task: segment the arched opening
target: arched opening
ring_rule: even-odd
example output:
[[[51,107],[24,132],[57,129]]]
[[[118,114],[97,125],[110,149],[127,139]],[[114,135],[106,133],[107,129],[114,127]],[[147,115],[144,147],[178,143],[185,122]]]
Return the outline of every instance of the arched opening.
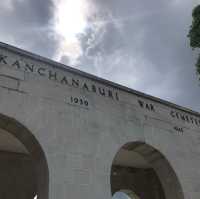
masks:
[[[48,187],[49,179],[48,168],[46,159],[43,151],[40,145],[36,139],[30,131],[16,120],[0,114],[0,188],[0,198],[9,199],[48,199]]]
[[[174,171],[164,156],[156,149],[152,147],[145,143],[139,142],[132,142],[126,144],[120,148],[113,160],[111,171],[111,178],[110,176],[111,184],[111,192],[114,199],[122,199],[124,193],[127,195],[127,199],[177,199],[184,199],[183,193],[180,184]],[[115,195],[117,194],[119,198]],[[121,194],[121,197],[118,195]]]

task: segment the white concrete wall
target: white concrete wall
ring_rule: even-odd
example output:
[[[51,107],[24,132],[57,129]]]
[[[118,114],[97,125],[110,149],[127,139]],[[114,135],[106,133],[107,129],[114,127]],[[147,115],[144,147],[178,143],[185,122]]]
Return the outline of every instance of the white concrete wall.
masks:
[[[0,55],[8,56],[5,60],[0,62],[0,113],[4,114],[17,120],[28,128],[36,137],[45,152],[48,163],[50,175],[50,199],[80,198],[97,199],[111,199],[110,182],[110,171],[113,159],[120,147],[128,142],[139,141],[147,143],[161,152],[167,159],[173,168],[181,184],[186,199],[199,199],[200,192],[199,185],[200,174],[199,170],[200,162],[200,123],[194,119],[199,120],[200,119],[196,113],[191,113],[178,109],[178,107],[155,100],[144,95],[137,96],[136,93],[129,93],[121,88],[114,87],[105,82],[93,79],[80,74],[56,68],[52,68],[53,63],[50,64],[32,59],[29,57],[1,48]],[[113,94],[118,93],[119,100],[106,97],[96,93],[68,85],[62,85],[59,81],[49,80],[47,75],[45,76],[41,75],[36,72],[25,71],[24,68],[17,68],[14,60],[20,60],[22,65],[25,63],[32,63],[38,66],[55,71],[61,75],[65,75],[70,78],[75,78],[90,85],[92,84],[112,90]],[[70,102],[71,97],[78,97],[88,101],[89,106],[77,105]],[[174,116],[174,111],[186,115],[191,116],[190,122],[179,119]],[[142,108],[138,100],[148,104],[146,108]],[[175,130],[178,126],[179,130]],[[151,105],[153,105],[153,111]]]

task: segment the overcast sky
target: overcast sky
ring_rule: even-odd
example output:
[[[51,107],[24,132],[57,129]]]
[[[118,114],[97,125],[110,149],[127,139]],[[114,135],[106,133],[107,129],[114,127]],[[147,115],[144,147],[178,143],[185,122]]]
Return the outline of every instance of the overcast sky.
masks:
[[[187,107],[200,112],[200,84],[195,73],[195,65],[196,56],[189,46],[189,42],[187,35],[192,18],[191,13],[194,6],[198,4],[199,0],[153,0],[149,1],[145,0],[0,0],[0,41],[10,44],[55,60],[85,71],[143,92]]]

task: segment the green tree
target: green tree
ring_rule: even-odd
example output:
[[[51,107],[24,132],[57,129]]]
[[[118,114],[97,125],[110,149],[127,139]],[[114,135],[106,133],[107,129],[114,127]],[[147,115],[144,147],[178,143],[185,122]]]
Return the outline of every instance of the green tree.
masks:
[[[191,24],[189,32],[188,36],[190,40],[190,46],[191,46],[193,50],[197,48],[198,50],[200,47],[200,5],[196,6],[193,10],[192,15],[193,20],[192,18],[192,26]],[[200,80],[200,54],[199,54],[196,64],[196,68],[197,74],[199,77]]]

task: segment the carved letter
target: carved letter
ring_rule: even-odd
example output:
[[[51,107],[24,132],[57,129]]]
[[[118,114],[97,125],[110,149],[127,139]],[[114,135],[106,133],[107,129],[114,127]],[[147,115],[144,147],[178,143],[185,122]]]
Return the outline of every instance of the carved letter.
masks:
[[[49,74],[49,80],[53,80],[56,81],[57,79],[57,73],[56,72],[52,72],[50,69]]]
[[[193,117],[190,117],[190,121],[191,121],[193,125],[194,122]]]
[[[181,118],[184,122],[185,120],[185,116],[183,115],[181,115]]]
[[[170,114],[173,118],[175,117],[174,112],[175,111],[171,111]]]
[[[3,64],[7,64],[6,59],[8,58],[6,57],[8,56],[0,55],[0,64],[2,61]]]
[[[89,90],[89,89],[86,83],[84,83],[82,88],[87,90],[88,92]]]
[[[94,85],[92,85],[92,91],[96,93],[96,86]]]
[[[103,96],[105,96],[105,89],[104,88],[100,88],[99,86],[99,93]]]
[[[151,111],[155,112],[154,106],[151,104],[150,105]]]
[[[141,108],[142,107],[143,109],[144,104],[141,100],[138,100],[138,102]]]
[[[148,104],[146,104],[146,109],[150,110],[150,108]]]
[[[186,117],[186,121],[190,123],[188,116],[186,114],[185,119]]]
[[[111,90],[108,90],[108,97],[113,98],[113,94]]]
[[[19,61],[17,59],[12,65],[12,66],[16,66],[19,70],[21,66],[20,65]]]
[[[179,113],[176,112],[176,116],[178,120],[179,118]]]
[[[118,100],[119,102],[119,97],[117,92],[115,94],[117,102]]]
[[[25,71],[32,72],[34,72],[34,65],[32,64],[30,65],[26,63],[25,66]]]
[[[72,79],[72,86],[77,87],[75,88],[79,87],[79,80]]]
[[[39,75],[41,76],[45,76],[46,74],[45,73],[46,69],[44,68],[38,68],[38,70],[37,70]]]
[[[65,76],[61,79],[60,83],[61,81],[61,84],[68,84],[68,81],[66,77]]]

